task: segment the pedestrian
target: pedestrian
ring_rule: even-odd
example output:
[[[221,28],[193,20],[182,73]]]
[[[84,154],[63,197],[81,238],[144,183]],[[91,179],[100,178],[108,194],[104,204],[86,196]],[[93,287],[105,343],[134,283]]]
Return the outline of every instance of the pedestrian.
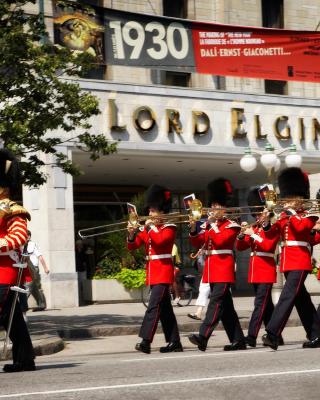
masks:
[[[189,337],[190,342],[198,346],[199,351],[206,351],[208,341],[219,321],[221,320],[223,324],[230,342],[229,345],[224,346],[224,351],[237,350],[246,350],[246,345],[244,335],[236,312],[234,306],[231,291],[231,284],[235,282],[235,263],[233,250],[236,238],[241,228],[237,223],[225,217],[227,207],[233,205],[234,196],[232,187],[230,181],[223,178],[219,178],[208,185],[209,207],[213,208],[208,213],[208,220],[201,226],[202,230],[199,233],[196,228],[196,224],[191,218],[190,223],[190,240],[192,245],[198,249],[204,246],[206,258],[202,281],[210,284],[210,299],[205,318],[200,327],[199,334],[194,334]]]
[[[293,308],[295,306],[304,327],[308,341],[302,344],[304,348],[311,348],[320,347],[320,320],[309,294],[304,284],[307,275],[312,271],[311,255],[312,245],[311,231],[319,217],[306,212],[304,205],[305,199],[310,199],[309,182],[307,175],[299,168],[292,167],[283,170],[279,176],[278,181],[281,198],[287,199],[284,205],[284,209],[278,220],[274,223],[275,227],[269,223],[264,229],[267,230],[273,229],[274,232],[279,231],[282,242],[281,246],[280,265],[281,271],[285,274],[286,281],[280,295],[280,297],[269,322],[266,327],[266,333],[262,338],[264,344],[275,350],[278,348],[280,336],[289,318]]]
[[[41,278],[39,268],[39,261],[43,268],[44,272],[48,275],[50,271],[41,252],[39,246],[35,242],[31,240],[31,233],[28,229],[28,237],[27,252],[29,259],[29,268],[31,272],[32,277],[32,281],[26,285],[29,290],[28,298],[31,294],[36,301],[37,307],[32,310],[35,311],[44,311],[46,308],[46,301],[45,296],[42,289],[41,282]]]
[[[146,285],[151,285],[151,290],[150,299],[147,307],[139,334],[142,341],[135,346],[136,350],[149,354],[151,351],[151,345],[160,319],[167,344],[168,345],[160,348],[160,353],[175,352],[179,352],[184,351],[181,343],[176,319],[171,302],[170,289],[174,279],[174,266],[172,256],[172,249],[176,236],[176,225],[165,221],[165,214],[169,213],[171,206],[171,193],[164,187],[157,185],[151,185],[145,193],[145,205],[147,209],[148,217],[144,225],[138,229],[128,223],[128,232],[127,245],[129,250],[134,250],[142,246],[145,246],[146,258]]]
[[[83,240],[77,240],[75,243],[75,253],[76,271],[78,275],[79,300],[79,304],[82,305],[84,302],[84,282],[87,278],[87,257],[83,243]]]
[[[181,304],[179,303],[180,299],[181,289],[181,266],[182,264],[178,248],[176,244],[174,243],[172,250],[172,256],[174,267],[174,280],[172,285],[172,289],[174,294],[174,302],[173,302],[175,306],[181,307]]]
[[[236,245],[237,250],[241,251],[251,249],[248,274],[248,281],[253,287],[255,293],[254,304],[254,309],[251,316],[248,329],[248,334],[245,339],[247,344],[251,347],[256,347],[256,340],[263,321],[265,327],[269,323],[274,309],[274,305],[272,299],[272,288],[277,279],[275,255],[280,235],[278,230],[274,224],[268,231],[264,231],[264,227],[269,213],[265,208],[265,201],[262,191],[262,187],[257,186],[251,189],[247,197],[247,203],[252,214],[256,220],[250,227],[247,223],[243,223],[242,230],[237,238]],[[282,337],[279,337],[279,343],[283,344]]]
[[[27,241],[27,221],[30,217],[28,211],[10,199],[10,196],[20,183],[19,168],[19,163],[11,152],[5,149],[0,149],[0,237],[0,323],[7,331],[9,322],[10,314],[15,294],[10,288],[18,283],[18,268],[14,266],[19,260],[24,246]],[[8,373],[26,371],[32,371],[36,369],[34,361],[35,355],[28,329],[20,307],[17,304],[14,310],[11,329],[9,333],[10,340],[12,341],[12,350],[13,364],[4,364],[3,371]],[[21,284],[27,279],[28,271],[28,267],[23,272]]]
[[[197,307],[196,311],[193,313],[188,313],[187,316],[192,319],[198,320],[202,320],[202,315],[204,308],[208,305],[210,293],[210,284],[208,283],[204,283],[201,277],[201,280],[199,286],[199,291],[197,299],[195,304]],[[202,249],[197,256],[195,262],[196,264],[196,268],[201,276],[202,276],[204,267],[205,259],[204,251]]]

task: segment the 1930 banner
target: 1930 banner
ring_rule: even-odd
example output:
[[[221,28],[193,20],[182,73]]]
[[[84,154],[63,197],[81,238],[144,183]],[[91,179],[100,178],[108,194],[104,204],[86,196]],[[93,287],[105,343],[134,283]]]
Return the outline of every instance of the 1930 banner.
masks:
[[[320,32],[287,30],[225,25],[192,21],[127,12],[90,6],[90,0],[83,2],[70,2],[66,0],[57,0],[53,2],[54,10],[55,42],[77,51],[87,51],[96,56],[97,62],[112,65],[119,65],[203,73],[204,74],[257,78],[275,80],[288,80],[320,82]]]

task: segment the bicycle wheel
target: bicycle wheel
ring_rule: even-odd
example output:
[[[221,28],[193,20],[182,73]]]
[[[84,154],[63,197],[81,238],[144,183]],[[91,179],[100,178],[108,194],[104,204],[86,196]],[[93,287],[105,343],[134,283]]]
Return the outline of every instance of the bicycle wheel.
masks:
[[[188,306],[191,302],[193,297],[193,293],[192,288],[188,288],[180,292],[180,296],[179,305],[182,306]]]
[[[147,307],[148,307],[150,297],[151,293],[151,287],[149,286],[143,286],[141,289],[141,298],[142,302],[146,308]]]

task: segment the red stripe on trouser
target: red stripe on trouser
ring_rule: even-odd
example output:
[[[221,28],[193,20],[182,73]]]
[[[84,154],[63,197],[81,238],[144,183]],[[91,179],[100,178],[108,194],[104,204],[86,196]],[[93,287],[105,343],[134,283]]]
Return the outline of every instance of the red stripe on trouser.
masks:
[[[261,310],[259,318],[257,322],[256,328],[255,331],[255,337],[257,337],[262,323],[262,319],[264,314],[267,299],[268,299],[271,288],[270,286],[265,296]]]
[[[150,335],[149,339],[151,342],[154,336],[158,321],[159,321],[160,311],[160,305],[163,299],[164,294],[167,288],[165,286],[161,297],[157,307],[157,312],[156,317],[153,324]]]
[[[211,330],[213,325],[214,325],[215,319],[219,309],[219,304],[216,304],[216,307],[214,313],[213,318],[210,324],[205,333],[205,336],[206,338],[208,334],[210,330]],[[225,284],[222,296],[224,296],[227,285],[228,284]],[[222,300],[220,304],[221,306],[222,302]]]
[[[293,298],[293,305],[295,301],[295,299],[300,289],[303,276],[304,276],[305,271],[303,270],[301,274],[301,276],[298,285],[296,289],[295,296]],[[278,332],[277,331],[277,336],[280,336],[285,326],[289,316],[287,318],[287,314],[286,317]],[[292,305],[291,309],[292,311],[293,306]],[[291,311],[290,311],[289,315],[290,315]]]

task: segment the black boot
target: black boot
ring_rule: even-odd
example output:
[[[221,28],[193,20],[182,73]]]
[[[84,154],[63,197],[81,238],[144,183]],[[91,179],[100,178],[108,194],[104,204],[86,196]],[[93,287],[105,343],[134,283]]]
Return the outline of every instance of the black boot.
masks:
[[[236,341],[232,343],[229,345],[225,345],[224,347],[224,351],[232,351],[241,350],[245,350],[247,349],[245,339],[241,339],[243,340]]]
[[[178,342],[172,342],[167,345],[168,346],[160,347],[160,353],[177,352],[183,352],[183,348],[181,343],[180,341]]]
[[[278,338],[278,346],[282,346],[285,345],[282,335]]]
[[[270,347],[274,350],[277,350],[279,344],[278,342],[278,338],[275,336],[269,333],[262,335],[262,341],[265,347],[266,346]]]
[[[189,341],[193,344],[197,346],[200,351],[205,351],[207,347],[207,343],[208,341],[204,336],[200,335],[193,334],[189,336],[188,337]]]
[[[255,348],[256,346],[256,338],[252,336],[249,336],[249,335],[245,337],[245,343],[249,346]]]
[[[148,354],[150,354],[151,350],[150,342],[147,340],[143,339],[141,342],[136,344],[135,349],[138,351]]]
[[[35,371],[36,369],[36,367],[34,361],[32,361],[34,360],[23,363],[21,363],[5,364],[3,367],[3,371],[7,373],[19,372],[26,371]]]
[[[319,348],[320,346],[320,338],[315,338],[315,339],[305,342],[304,342],[302,347],[305,348]]]

